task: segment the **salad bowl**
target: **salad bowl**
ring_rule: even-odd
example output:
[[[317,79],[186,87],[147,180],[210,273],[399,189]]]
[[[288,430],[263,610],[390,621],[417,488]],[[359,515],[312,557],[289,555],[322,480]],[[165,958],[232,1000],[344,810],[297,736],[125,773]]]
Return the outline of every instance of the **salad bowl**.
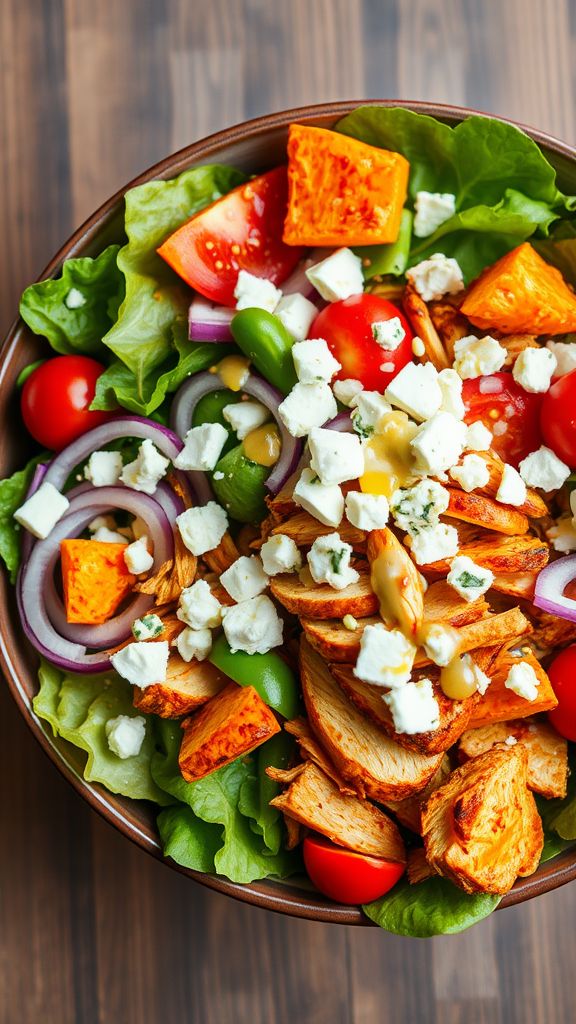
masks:
[[[155,179],[169,179],[192,167],[215,162],[231,165],[247,173],[259,173],[284,162],[289,124],[293,122],[329,129],[360,104],[351,100],[279,112],[232,127],[189,146],[152,167],[107,201],[75,232],[45,268],[40,279],[58,275],[66,258],[95,255],[110,243],[123,240],[123,199],[125,190]],[[163,856],[151,805],[112,795],[97,783],[88,783],[83,777],[83,753],[63,740],[54,737],[48,725],[36,716],[31,703],[37,689],[36,655],[23,638],[14,595],[5,574],[0,575],[0,610],[3,625],[0,637],[0,663],[14,700],[32,733],[59,770],[89,805],[139,847],[161,860]],[[196,872],[167,861],[174,868],[214,890],[266,909],[325,922],[360,925],[370,924],[359,908],[331,902],[315,892],[303,877],[284,881],[268,880],[241,885],[216,875]],[[0,367],[0,477],[10,475],[27,457],[26,440],[14,437],[16,381],[22,369],[42,355],[41,343],[21,320],[16,320],[3,345]],[[541,865],[532,876],[518,880],[499,906],[510,906],[546,892],[576,878],[576,845]],[[539,131],[525,128],[557,171],[559,187],[568,193],[576,194],[576,149]],[[419,102],[365,101],[376,105],[401,107],[434,117],[452,127],[474,111],[458,107]]]

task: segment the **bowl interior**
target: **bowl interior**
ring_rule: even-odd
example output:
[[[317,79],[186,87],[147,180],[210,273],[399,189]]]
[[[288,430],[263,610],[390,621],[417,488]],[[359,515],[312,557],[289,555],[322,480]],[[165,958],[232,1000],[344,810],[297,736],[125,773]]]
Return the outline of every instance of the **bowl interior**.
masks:
[[[0,662],[16,703],[33,733],[55,764],[91,806],[139,846],[160,859],[162,854],[155,828],[155,811],[150,805],[111,795],[99,785],[86,783],[82,776],[84,754],[66,742],[52,736],[50,728],[36,717],[30,704],[37,689],[37,657],[22,635],[12,588],[3,572],[0,576],[0,610],[3,626],[0,636]],[[157,178],[170,178],[191,167],[213,160],[233,165],[254,174],[284,162],[288,125],[293,121],[331,128],[339,118],[360,104],[356,102],[343,102],[281,112],[236,126],[186,148],[151,168],[127,187]],[[210,887],[247,902],[292,915],[347,924],[369,924],[357,908],[332,903],[309,888],[303,880],[283,882],[267,880],[242,886],[216,876],[205,875],[170,864],[174,867]],[[2,348],[0,368],[0,477],[4,477],[24,463],[30,446],[20,422],[15,383],[21,368],[46,354],[45,345],[19,320],[14,324]],[[101,207],[58,252],[40,278],[58,273],[63,260],[71,256],[95,254],[111,241],[122,241],[123,190]],[[500,906],[512,905],[554,888],[576,877],[576,850],[567,850],[552,861],[542,865],[531,878],[519,880]],[[576,150],[542,133],[526,129],[542,147],[558,173],[559,187],[567,193],[576,194]],[[392,106],[403,105],[454,124],[471,112],[462,108],[393,101],[370,101]]]

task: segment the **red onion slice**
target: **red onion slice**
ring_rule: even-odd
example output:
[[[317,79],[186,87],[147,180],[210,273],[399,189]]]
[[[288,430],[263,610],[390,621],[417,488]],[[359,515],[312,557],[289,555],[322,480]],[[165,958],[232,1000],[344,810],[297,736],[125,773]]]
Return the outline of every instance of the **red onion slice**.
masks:
[[[534,605],[542,610],[576,623],[576,600],[565,596],[564,592],[568,584],[576,579],[576,555],[569,555],[553,562],[540,571],[537,578],[535,588]]]
[[[216,305],[198,294],[193,300],[189,308],[188,322],[189,330],[189,339],[196,342],[217,343],[233,341],[230,329],[230,323],[236,313],[235,309]]]
[[[350,413],[346,411],[342,411],[335,417],[324,425],[324,429],[330,429],[339,432],[353,432],[353,427]]]

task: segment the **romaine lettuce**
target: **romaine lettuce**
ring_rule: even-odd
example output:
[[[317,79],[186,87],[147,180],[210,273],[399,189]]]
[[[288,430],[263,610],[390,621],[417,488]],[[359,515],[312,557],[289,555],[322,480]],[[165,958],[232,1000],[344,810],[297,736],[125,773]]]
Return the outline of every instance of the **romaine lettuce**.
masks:
[[[16,472],[10,477],[0,480],[0,557],[4,562],[10,574],[10,580],[14,584],[20,563],[20,540],[22,529],[14,519],[14,513],[24,501],[36,466],[46,457],[47,453],[42,453],[30,460],[24,468]]]
[[[423,938],[444,934],[453,934],[465,930],[489,915],[501,900],[501,896],[486,894],[469,895],[444,878],[437,876],[412,886],[405,880],[398,883],[389,893],[377,900],[362,907],[369,918],[385,930],[400,935]]]

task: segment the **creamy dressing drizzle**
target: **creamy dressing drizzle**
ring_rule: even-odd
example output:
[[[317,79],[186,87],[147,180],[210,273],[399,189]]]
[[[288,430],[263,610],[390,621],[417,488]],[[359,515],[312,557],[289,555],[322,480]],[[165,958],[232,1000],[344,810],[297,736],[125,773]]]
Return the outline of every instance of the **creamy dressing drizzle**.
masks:
[[[243,441],[243,450],[245,455],[249,460],[265,467],[272,467],[278,460],[281,449],[281,440],[278,428],[275,423],[267,423],[251,431]]]
[[[365,471],[360,480],[360,488],[366,493],[383,494],[390,499],[395,490],[416,482],[417,478],[414,474],[413,463],[413,454],[410,445],[418,428],[404,412],[394,411],[383,416],[379,426],[379,433],[368,440],[364,448],[365,460]]]
[[[210,367],[210,372],[219,375],[223,385],[230,390],[234,392],[240,391],[247,380],[249,375],[250,360],[244,356],[238,355],[231,355],[224,357],[217,365]]]

